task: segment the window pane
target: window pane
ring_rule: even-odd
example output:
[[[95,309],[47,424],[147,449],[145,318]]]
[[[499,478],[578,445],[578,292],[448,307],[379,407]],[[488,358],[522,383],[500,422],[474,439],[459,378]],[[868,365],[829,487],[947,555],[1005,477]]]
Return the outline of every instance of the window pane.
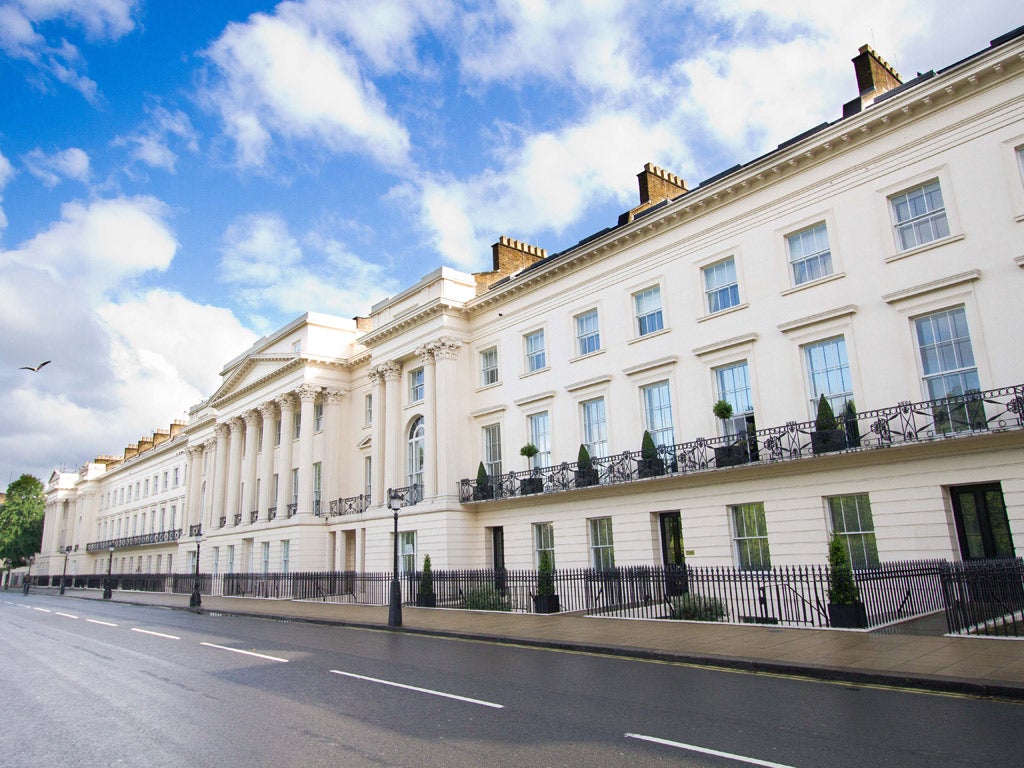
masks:
[[[641,336],[663,329],[663,321],[660,296],[660,286],[655,286],[634,295],[637,324],[637,334]]]
[[[832,274],[832,262],[826,225],[824,223],[787,237],[793,274],[793,283],[797,285]]]
[[[938,181],[934,181],[890,198],[896,230],[901,250],[917,247],[949,235],[949,229],[940,186]]]
[[[761,502],[732,507],[734,539],[736,551],[739,570],[763,570],[771,568],[764,507]]]
[[[852,399],[852,386],[844,337],[838,337],[804,347],[808,370],[810,403],[812,418],[817,412],[817,406],[821,393],[825,395],[835,413],[840,413],[848,399]]]
[[[879,561],[870,503],[867,493],[832,497],[827,499],[832,532],[840,536],[846,546],[850,562],[854,568],[861,569],[878,565]]]
[[[598,324],[598,314],[596,309],[576,316],[577,350],[579,355],[585,355],[600,350],[600,342]]]
[[[496,348],[492,348],[481,352],[480,356],[481,360],[481,384],[484,386],[496,383],[498,380],[498,357]]]
[[[582,403],[584,427],[584,441],[592,458],[607,456],[607,446],[605,404],[603,397]]]
[[[669,382],[665,381],[643,387],[642,392],[644,405],[646,428],[650,433],[656,446],[671,446],[675,443]]]
[[[484,460],[486,471],[490,477],[496,477],[502,474],[501,451],[500,425],[491,425],[483,428],[484,452]]]
[[[546,365],[546,360],[544,338],[544,331],[540,330],[530,334],[525,337],[526,351],[526,368],[528,372],[535,371],[545,367]]]
[[[551,464],[550,443],[550,424],[549,415],[547,411],[529,416],[530,434],[530,442],[537,447],[539,452],[532,460],[531,467],[545,467]]]

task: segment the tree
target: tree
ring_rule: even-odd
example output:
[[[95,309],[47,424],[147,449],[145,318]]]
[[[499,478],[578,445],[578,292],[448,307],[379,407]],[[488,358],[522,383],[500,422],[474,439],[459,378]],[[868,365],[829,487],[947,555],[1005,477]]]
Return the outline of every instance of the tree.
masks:
[[[45,501],[42,482],[31,475],[24,474],[8,486],[5,504],[0,509],[0,560],[5,560],[8,568],[20,567],[28,564],[28,559],[41,549]]]

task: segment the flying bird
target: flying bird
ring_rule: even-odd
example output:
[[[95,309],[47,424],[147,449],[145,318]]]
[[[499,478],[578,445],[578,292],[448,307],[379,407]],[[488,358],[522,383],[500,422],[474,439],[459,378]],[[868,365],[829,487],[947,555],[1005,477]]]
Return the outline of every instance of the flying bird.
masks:
[[[48,360],[38,364],[35,368],[26,366],[21,367],[20,370],[27,370],[37,372],[42,368],[50,363],[52,361]]]

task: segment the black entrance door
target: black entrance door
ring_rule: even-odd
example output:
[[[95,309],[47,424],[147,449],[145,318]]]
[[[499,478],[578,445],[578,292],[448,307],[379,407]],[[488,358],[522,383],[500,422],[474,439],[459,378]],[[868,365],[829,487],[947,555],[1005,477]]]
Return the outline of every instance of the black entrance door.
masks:
[[[1000,484],[991,484],[950,487],[950,492],[961,553],[963,560],[1009,557],[1014,557],[1014,548],[1009,528],[1008,519]]]
[[[662,561],[666,576],[666,592],[670,595],[680,595],[687,591],[681,517],[680,512],[667,512],[659,514],[659,524],[661,536]]]
[[[491,529],[492,535],[492,558],[494,571],[495,587],[499,592],[504,592],[506,588],[506,580],[503,527],[498,526]]]

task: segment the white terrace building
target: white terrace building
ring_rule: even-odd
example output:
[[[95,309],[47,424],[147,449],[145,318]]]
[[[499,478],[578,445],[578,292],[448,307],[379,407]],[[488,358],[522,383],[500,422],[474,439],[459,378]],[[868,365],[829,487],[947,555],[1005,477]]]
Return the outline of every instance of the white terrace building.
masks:
[[[472,275],[441,267],[355,321],[309,313],[225,365],[220,388],[161,440],[130,447],[121,460],[99,459],[76,475],[55,474],[48,488],[46,531],[39,573],[59,574],[68,545],[71,572],[190,570],[201,525],[203,572],[389,569],[392,543],[388,490],[402,489],[399,545],[403,569],[419,568],[426,553],[436,568],[534,567],[540,550],[553,549],[558,567],[680,562],[748,568],[824,561],[829,532],[842,533],[857,561],[984,557],[1024,553],[1024,361],[1021,306],[1024,295],[1024,37],[1019,29],[962,62],[905,82],[866,46],[854,60],[860,94],[834,123],[818,126],[761,157],[688,189],[682,179],[650,164],[639,174],[642,204],[615,224],[557,255],[503,236],[494,247],[494,272]],[[819,433],[812,425],[822,393],[840,417],[841,431]],[[645,428],[659,447],[659,463],[638,460]],[[575,464],[581,443],[595,460],[596,483]],[[720,399],[732,406],[727,419],[712,413]],[[531,460],[519,455],[526,442],[540,450]],[[481,461],[489,478],[476,483]]]

